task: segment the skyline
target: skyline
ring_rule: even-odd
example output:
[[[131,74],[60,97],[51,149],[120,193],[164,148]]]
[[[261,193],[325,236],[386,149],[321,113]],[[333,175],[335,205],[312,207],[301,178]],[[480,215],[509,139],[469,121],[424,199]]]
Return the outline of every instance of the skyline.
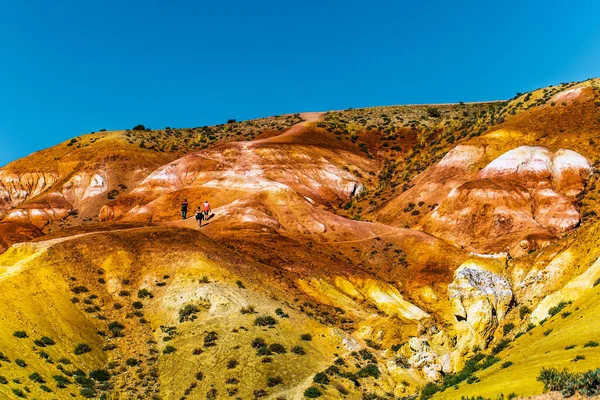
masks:
[[[250,4],[234,1],[224,5],[181,1],[167,7],[157,2],[130,1],[126,6],[114,1],[98,4],[81,4],[72,0],[50,5],[40,1],[25,5],[11,0],[0,6],[0,50],[8,62],[0,64],[0,125],[0,166],[73,137],[101,129],[118,130],[141,124],[154,128],[203,126],[223,123],[231,118],[242,120],[290,113],[390,105],[507,100],[517,93],[564,82],[585,80],[600,75],[600,28],[593,18],[600,13],[600,6],[590,1],[577,1],[566,5],[557,1],[506,2],[501,5],[485,5],[472,1],[455,4],[434,3],[426,5],[385,1],[365,7],[363,2],[304,2],[299,6],[269,1]]]

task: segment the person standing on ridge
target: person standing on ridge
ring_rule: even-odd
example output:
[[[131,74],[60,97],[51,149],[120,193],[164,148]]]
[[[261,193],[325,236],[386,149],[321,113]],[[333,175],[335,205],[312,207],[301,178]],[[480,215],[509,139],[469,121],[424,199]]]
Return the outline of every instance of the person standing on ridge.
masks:
[[[198,206],[197,209],[195,216],[195,218],[197,222],[199,229],[202,225],[202,221],[204,218],[204,214],[200,206]]]
[[[203,205],[203,210],[206,217],[208,217],[208,216],[211,211],[211,209],[208,200],[206,200]]]
[[[187,216],[188,206],[188,202],[185,198],[181,206],[181,211],[182,219],[185,220]]]

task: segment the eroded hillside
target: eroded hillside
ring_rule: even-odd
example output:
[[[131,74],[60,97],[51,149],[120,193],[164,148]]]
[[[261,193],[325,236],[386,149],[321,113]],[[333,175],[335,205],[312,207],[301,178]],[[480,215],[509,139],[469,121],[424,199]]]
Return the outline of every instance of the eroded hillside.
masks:
[[[33,398],[294,399],[460,398],[464,396],[535,395],[545,390],[537,379],[542,368],[558,367],[581,373],[600,366],[594,321],[599,279],[597,162],[600,158],[600,81],[591,80],[536,90],[505,102],[388,107],[290,115],[202,128],[100,132],[82,136],[17,161],[0,170],[0,320],[0,396]],[[199,229],[193,217],[182,221],[179,207],[184,198],[190,200],[190,216],[203,200],[210,200],[214,215]],[[499,384],[511,376],[511,385]]]

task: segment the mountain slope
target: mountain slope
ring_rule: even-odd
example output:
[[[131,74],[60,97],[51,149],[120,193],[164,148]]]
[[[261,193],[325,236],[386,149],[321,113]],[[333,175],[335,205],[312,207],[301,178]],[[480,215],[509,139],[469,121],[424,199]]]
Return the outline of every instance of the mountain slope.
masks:
[[[586,343],[594,341],[600,271],[597,170],[600,127],[600,83],[598,79],[540,89],[505,102],[387,107],[298,114],[198,128],[104,132],[89,133],[0,168],[0,398],[140,398],[193,399],[239,398],[336,399],[497,397],[511,393],[526,396],[542,393],[543,387],[536,379],[543,366],[583,371],[598,367],[598,351]],[[214,213],[199,229],[192,213],[205,200],[210,200]],[[179,208],[184,197],[191,201],[190,218],[182,221]]]

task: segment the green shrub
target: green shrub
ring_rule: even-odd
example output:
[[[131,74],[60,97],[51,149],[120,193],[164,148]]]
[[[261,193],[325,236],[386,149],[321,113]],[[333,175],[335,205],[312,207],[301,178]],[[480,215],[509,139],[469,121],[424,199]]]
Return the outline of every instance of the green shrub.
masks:
[[[269,387],[273,387],[279,385],[283,383],[283,379],[279,376],[275,376],[277,377],[268,377],[267,380],[267,386]]]
[[[581,355],[576,355],[574,359],[571,360],[572,362],[576,362],[581,360],[585,360],[585,356]]]
[[[108,371],[103,369],[98,369],[100,370],[93,370],[89,373],[89,377],[94,380],[98,382],[104,382],[109,380],[111,376],[109,372]]]
[[[58,388],[64,388],[71,384],[71,382],[69,379],[62,375],[54,375],[53,378]]]
[[[46,382],[40,374],[36,372],[33,373],[29,375],[29,379],[37,383],[46,383]]]
[[[15,331],[13,334],[14,337],[21,338],[27,338],[28,336],[26,332],[24,331]]]
[[[522,306],[521,306],[519,310],[520,318],[522,319],[527,315],[531,313],[531,311],[529,307],[524,305]]]
[[[216,342],[218,338],[218,334],[216,332],[212,331],[210,332],[208,332],[204,338],[204,347],[211,347],[216,346]]]
[[[508,323],[503,326],[503,331],[504,335],[506,335],[512,331],[514,328],[516,326],[512,323]]]
[[[289,316],[288,314],[284,312],[281,308],[277,308],[275,311],[275,314],[279,316],[281,318],[288,318]]]
[[[16,364],[20,367],[25,368],[27,365],[25,361],[21,359],[17,359],[15,360],[15,364]]]
[[[268,356],[272,355],[272,353],[270,349],[266,346],[265,346],[257,349],[257,355],[260,356]]]
[[[313,378],[313,382],[326,385],[327,384],[330,382],[329,377],[323,372],[318,372]]]
[[[53,392],[52,391],[48,386],[42,384],[42,385],[39,386],[42,391],[49,393]]]
[[[584,344],[584,348],[593,347],[598,347],[599,345],[599,343],[595,341],[588,341],[588,342]]]
[[[74,349],[74,353],[77,355],[82,355],[86,353],[91,352],[91,350],[90,346],[84,343],[80,343],[76,345]]]
[[[136,301],[132,303],[132,307],[137,310],[142,309],[144,307],[143,303],[139,301]]]
[[[200,310],[198,306],[191,304],[187,304],[179,310],[179,322],[181,323],[186,321],[191,320],[196,318],[196,314],[201,311]]]
[[[291,352],[298,355],[305,355],[306,353],[305,349],[301,346],[298,346],[298,345],[291,348]]]
[[[317,387],[311,386],[304,391],[304,396],[307,398],[317,398],[321,396],[322,394],[320,390]]]
[[[26,396],[26,394],[20,389],[16,388],[12,388],[12,391],[14,395],[20,398],[25,398]]]
[[[268,315],[263,315],[265,316],[260,316],[255,319],[254,324],[256,326],[273,326],[277,324],[277,322],[273,317]]]
[[[8,379],[7,381],[6,377],[2,376],[0,376],[0,384],[8,384]]]
[[[370,364],[358,370],[357,376],[361,378],[366,377],[372,377],[376,378],[376,379],[380,377],[380,373],[379,369],[376,365],[372,364]]]
[[[86,293],[90,291],[84,286],[76,286],[71,289],[72,292],[76,294]]]
[[[439,109],[432,107],[428,107],[426,111],[427,111],[428,116],[434,118],[439,118],[441,115],[441,113]]]
[[[510,344],[510,340],[506,339],[503,339],[498,342],[498,343],[492,350],[492,355],[496,355],[500,353],[503,350]]]
[[[306,341],[311,341],[312,339],[312,338],[311,334],[307,333],[306,334],[302,334],[301,336],[301,340]]]
[[[122,337],[123,335],[123,331],[126,327],[124,325],[117,321],[113,321],[108,324],[108,328],[111,333],[113,337]]]
[[[261,348],[266,346],[266,343],[264,339],[260,338],[256,338],[252,341],[251,346],[256,349]]]
[[[82,397],[89,398],[94,398],[96,395],[96,391],[95,389],[90,387],[85,387],[87,388],[83,388],[80,390],[80,394]]]
[[[233,369],[238,365],[238,361],[234,359],[230,359],[227,363],[227,369]]]
[[[253,305],[250,305],[243,307],[240,309],[240,313],[244,315],[249,314],[255,314],[256,312],[255,308]]]
[[[269,346],[269,350],[274,353],[280,354],[284,354],[287,352],[284,346],[278,343],[274,343],[270,345]]]
[[[504,369],[509,367],[513,365],[513,362],[509,361],[507,361],[501,364],[501,368],[503,368]]]
[[[139,360],[135,358],[128,358],[126,361],[126,365],[130,367],[134,367],[140,364],[140,360]]]
[[[570,302],[560,301],[556,306],[552,307],[548,310],[548,314],[551,316],[555,316],[557,314],[570,304],[572,303]]]
[[[548,369],[543,368],[536,380],[543,382],[545,391],[560,391],[563,396],[569,397],[578,392],[587,397],[595,396],[600,394],[600,369],[593,370],[582,373],[571,373],[566,370],[560,371],[553,368]]]
[[[144,289],[139,290],[137,294],[138,298],[142,299],[149,298],[153,298],[153,294],[148,290],[144,288]]]
[[[437,385],[435,383],[429,382],[421,389],[420,400],[426,400],[430,398],[435,394],[441,390],[441,388]]]
[[[177,349],[173,346],[170,345],[166,346],[162,353],[166,355],[169,354],[174,353]]]

